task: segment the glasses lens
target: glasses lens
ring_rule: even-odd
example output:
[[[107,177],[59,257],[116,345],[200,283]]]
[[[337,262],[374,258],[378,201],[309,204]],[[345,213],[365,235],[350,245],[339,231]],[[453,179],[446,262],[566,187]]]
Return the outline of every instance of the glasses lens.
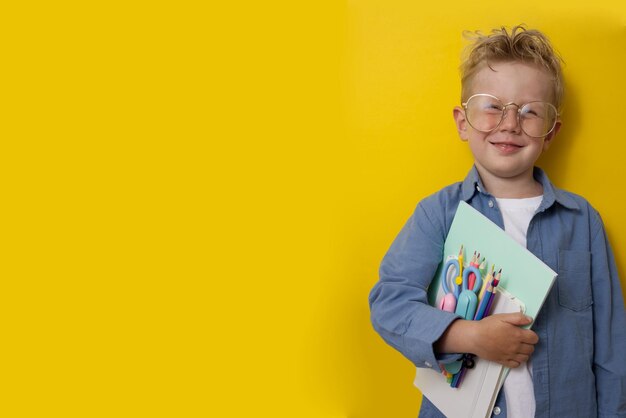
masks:
[[[532,102],[523,106],[520,110],[520,121],[522,130],[528,135],[534,137],[542,137],[546,135],[554,128],[557,117],[557,111],[555,107],[549,103],[543,102]]]
[[[470,98],[466,105],[466,117],[469,123],[474,129],[485,132],[489,132],[496,128],[502,119],[504,104],[497,98],[485,95],[477,95]]]

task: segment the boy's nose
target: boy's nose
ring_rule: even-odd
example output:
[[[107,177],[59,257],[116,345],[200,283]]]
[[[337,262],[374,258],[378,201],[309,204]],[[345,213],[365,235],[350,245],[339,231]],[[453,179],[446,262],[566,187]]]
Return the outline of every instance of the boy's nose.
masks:
[[[512,106],[508,107],[504,110],[504,115],[502,121],[500,125],[500,129],[505,130],[516,132],[520,132],[520,127],[518,121],[518,114],[516,106]]]

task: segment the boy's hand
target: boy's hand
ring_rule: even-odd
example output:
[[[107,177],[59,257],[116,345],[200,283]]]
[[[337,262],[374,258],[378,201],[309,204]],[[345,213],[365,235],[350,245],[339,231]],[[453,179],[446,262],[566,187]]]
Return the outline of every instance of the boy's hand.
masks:
[[[510,313],[508,314],[494,314],[476,322],[476,328],[475,333],[472,337],[472,343],[476,348],[472,352],[478,356],[501,364],[507,367],[512,368],[518,367],[522,363],[527,361],[534,350],[534,346],[538,341],[538,337],[536,333],[530,330],[520,328],[520,327],[531,323],[532,319],[520,313]]]
[[[439,352],[452,353],[471,353],[485,359],[499,363],[510,368],[518,367],[522,362],[527,361],[534,350],[534,346],[538,341],[538,337],[534,331],[519,328],[531,323],[532,319],[520,313],[508,313],[491,315],[479,321],[461,320],[454,321],[439,340],[435,344],[435,350]]]

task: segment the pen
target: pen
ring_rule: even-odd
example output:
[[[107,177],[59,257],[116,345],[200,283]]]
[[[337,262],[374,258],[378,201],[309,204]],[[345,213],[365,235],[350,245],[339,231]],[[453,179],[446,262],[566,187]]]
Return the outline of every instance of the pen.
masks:
[[[493,290],[491,294],[490,296],[489,294],[489,301],[487,307],[485,308],[485,312],[484,316],[486,316],[490,314],[491,306],[492,308],[493,301],[495,298],[495,288],[499,283],[501,275],[501,268],[500,271],[496,276],[493,281]]]
[[[455,374],[450,383],[451,387],[455,388],[459,387],[468,369],[473,368],[475,364],[475,359],[474,361],[475,355],[473,354],[463,354],[463,365],[460,371]]]
[[[458,388],[460,385],[463,378],[464,377],[467,370],[466,366],[465,368],[464,366],[461,371],[456,375],[455,376],[456,381],[453,380],[454,388]]]
[[[482,274],[484,274],[486,266],[487,266],[486,264],[485,257],[483,257],[480,263],[479,267],[478,267]]]
[[[477,254],[475,250],[473,257],[470,262],[470,266],[477,268],[479,268],[479,262],[478,262],[480,255],[480,253]],[[470,273],[468,277],[468,289],[473,290],[476,279],[476,277],[474,273]]]
[[[485,293],[485,290],[488,284],[492,282],[495,266],[493,263],[491,268],[483,283],[483,285],[480,292],[478,298],[481,302],[483,298]]]
[[[491,296],[494,289],[494,283],[497,279],[494,278],[487,286],[485,290],[484,294],[480,302],[479,306],[475,315],[474,320],[481,320],[485,315],[487,311],[487,307],[491,299]]]
[[[464,368],[452,377],[451,386],[453,388],[458,388],[460,382],[459,381],[461,377],[465,370],[465,368]]]

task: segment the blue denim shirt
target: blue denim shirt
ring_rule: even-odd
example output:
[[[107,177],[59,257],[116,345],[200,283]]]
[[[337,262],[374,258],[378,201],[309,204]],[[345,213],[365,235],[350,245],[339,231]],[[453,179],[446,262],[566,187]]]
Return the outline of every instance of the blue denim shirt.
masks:
[[[533,378],[537,417],[626,417],[626,317],[621,289],[612,252],[599,214],[581,197],[554,187],[542,170],[535,168],[534,178],[543,185],[544,197],[528,228],[526,248],[559,274],[533,327],[539,338],[532,357]],[[387,252],[380,267],[380,278],[369,295],[372,325],[386,342],[398,350],[417,367],[435,367],[443,357],[434,352],[433,345],[457,316],[429,306],[427,302],[427,289],[443,256],[443,245],[459,202],[463,200],[503,228],[503,220],[495,198],[485,191],[475,166],[463,182],[451,185],[422,200]],[[419,417],[444,417],[425,397]],[[501,393],[497,401],[499,417],[506,417],[505,397]]]

